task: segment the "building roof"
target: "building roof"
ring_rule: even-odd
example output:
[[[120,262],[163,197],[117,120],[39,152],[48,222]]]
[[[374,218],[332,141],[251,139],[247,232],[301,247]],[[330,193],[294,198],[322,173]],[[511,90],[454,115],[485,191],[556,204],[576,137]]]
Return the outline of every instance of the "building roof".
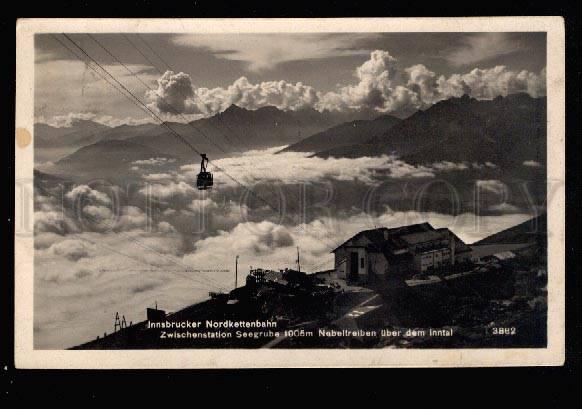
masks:
[[[364,236],[378,247],[377,245],[386,241],[386,236],[388,236],[392,245],[396,247],[404,247],[407,245],[402,242],[399,236],[406,234],[416,233],[436,230],[428,223],[420,223],[411,225],[389,228],[384,227],[361,231],[350,238],[340,245],[331,251],[334,252],[345,245],[349,242]]]
[[[446,237],[443,231],[424,231],[426,232],[421,232],[408,234],[401,236],[402,240],[409,244],[417,244],[436,240],[441,239]]]
[[[420,223],[411,225],[392,228],[385,228],[385,227],[368,230],[364,230],[356,234],[332,251],[334,252],[348,243],[361,237],[365,237],[371,242],[366,247],[369,251],[382,253],[388,258],[392,258],[398,256],[405,256],[405,254],[399,254],[401,250],[407,250],[410,245],[432,241],[452,236],[455,241],[456,252],[461,253],[471,251],[471,248],[464,243],[460,238],[447,228],[434,229],[429,223]]]

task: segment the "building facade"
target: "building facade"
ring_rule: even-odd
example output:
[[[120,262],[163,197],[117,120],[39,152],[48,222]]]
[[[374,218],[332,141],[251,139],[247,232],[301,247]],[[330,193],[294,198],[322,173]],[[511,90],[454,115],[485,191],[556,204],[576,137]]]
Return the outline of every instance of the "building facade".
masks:
[[[428,223],[423,223],[395,228],[381,228],[359,232],[334,250],[335,262],[335,267],[338,277],[353,281],[365,281],[375,276],[393,275],[398,276],[407,276],[422,273],[438,272],[446,270],[451,270],[471,262],[471,248],[447,228],[435,229]]]

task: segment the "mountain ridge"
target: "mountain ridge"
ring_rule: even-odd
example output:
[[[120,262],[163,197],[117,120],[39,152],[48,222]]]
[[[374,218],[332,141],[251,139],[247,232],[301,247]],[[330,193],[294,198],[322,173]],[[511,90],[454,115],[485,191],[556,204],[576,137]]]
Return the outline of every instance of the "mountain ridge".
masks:
[[[49,173],[59,175],[68,175],[72,177],[85,177],[89,176],[98,177],[120,177],[131,168],[133,162],[140,160],[144,160],[163,157],[169,159],[174,159],[174,156],[128,140],[107,140],[97,142],[91,145],[85,146],[79,149],[73,153],[57,161]],[[108,164],[104,167],[104,161]]]
[[[547,213],[544,212],[538,216],[516,225],[493,234],[478,241],[472,244],[475,245],[509,244],[524,243],[528,243],[545,244],[547,241]]]
[[[201,151],[215,157],[224,156],[231,153],[292,144],[302,139],[303,136],[320,132],[347,119],[365,119],[372,116],[371,112],[356,112],[347,114],[333,113],[326,111],[320,112],[312,108],[284,111],[272,106],[267,106],[252,110],[232,104],[225,110],[210,117],[198,119],[188,123],[168,122],[162,124],[120,125],[112,128],[89,120],[86,125],[93,122],[95,130],[84,132],[91,134],[84,139],[80,137],[70,138],[71,128],[56,128],[46,124],[36,123],[35,128],[40,142],[37,146],[41,148],[67,147],[70,154],[72,148],[78,148],[105,140],[128,140],[187,159],[191,155],[168,127],[172,129]],[[53,158],[54,161],[63,158]]]
[[[392,127],[383,134],[375,136],[361,144],[335,148],[315,153],[320,157],[345,157],[380,156],[386,154],[396,154],[410,164],[423,164],[444,161],[458,162],[465,161],[475,162],[512,163],[534,160],[542,164],[546,162],[545,154],[546,136],[546,98],[533,98],[526,94],[515,94],[507,97],[498,97],[492,100],[477,100],[466,96],[440,101],[424,111],[419,111]]]
[[[310,136],[278,152],[316,152],[328,149],[332,147],[335,148],[353,145],[364,139],[364,140],[383,133],[401,121],[400,119],[390,115],[382,115],[378,117],[370,120],[355,120],[337,125]]]

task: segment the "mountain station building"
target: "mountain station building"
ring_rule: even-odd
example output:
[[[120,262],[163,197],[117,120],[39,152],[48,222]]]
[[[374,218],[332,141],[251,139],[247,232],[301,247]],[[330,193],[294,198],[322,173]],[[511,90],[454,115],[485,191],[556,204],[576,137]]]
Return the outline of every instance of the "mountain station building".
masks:
[[[417,224],[393,228],[380,228],[361,231],[342,244],[333,251],[335,258],[335,269],[339,278],[354,281],[365,281],[374,276],[386,276],[393,275],[405,277],[421,273],[425,273],[454,270],[471,262],[471,249],[449,229],[445,228],[436,229],[428,223]]]

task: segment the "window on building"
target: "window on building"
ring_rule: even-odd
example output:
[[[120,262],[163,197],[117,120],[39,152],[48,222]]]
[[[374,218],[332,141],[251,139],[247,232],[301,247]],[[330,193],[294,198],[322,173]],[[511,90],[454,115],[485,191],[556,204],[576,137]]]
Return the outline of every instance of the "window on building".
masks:
[[[361,257],[360,260],[360,268],[362,268],[362,270],[365,266],[364,261],[364,257]]]

